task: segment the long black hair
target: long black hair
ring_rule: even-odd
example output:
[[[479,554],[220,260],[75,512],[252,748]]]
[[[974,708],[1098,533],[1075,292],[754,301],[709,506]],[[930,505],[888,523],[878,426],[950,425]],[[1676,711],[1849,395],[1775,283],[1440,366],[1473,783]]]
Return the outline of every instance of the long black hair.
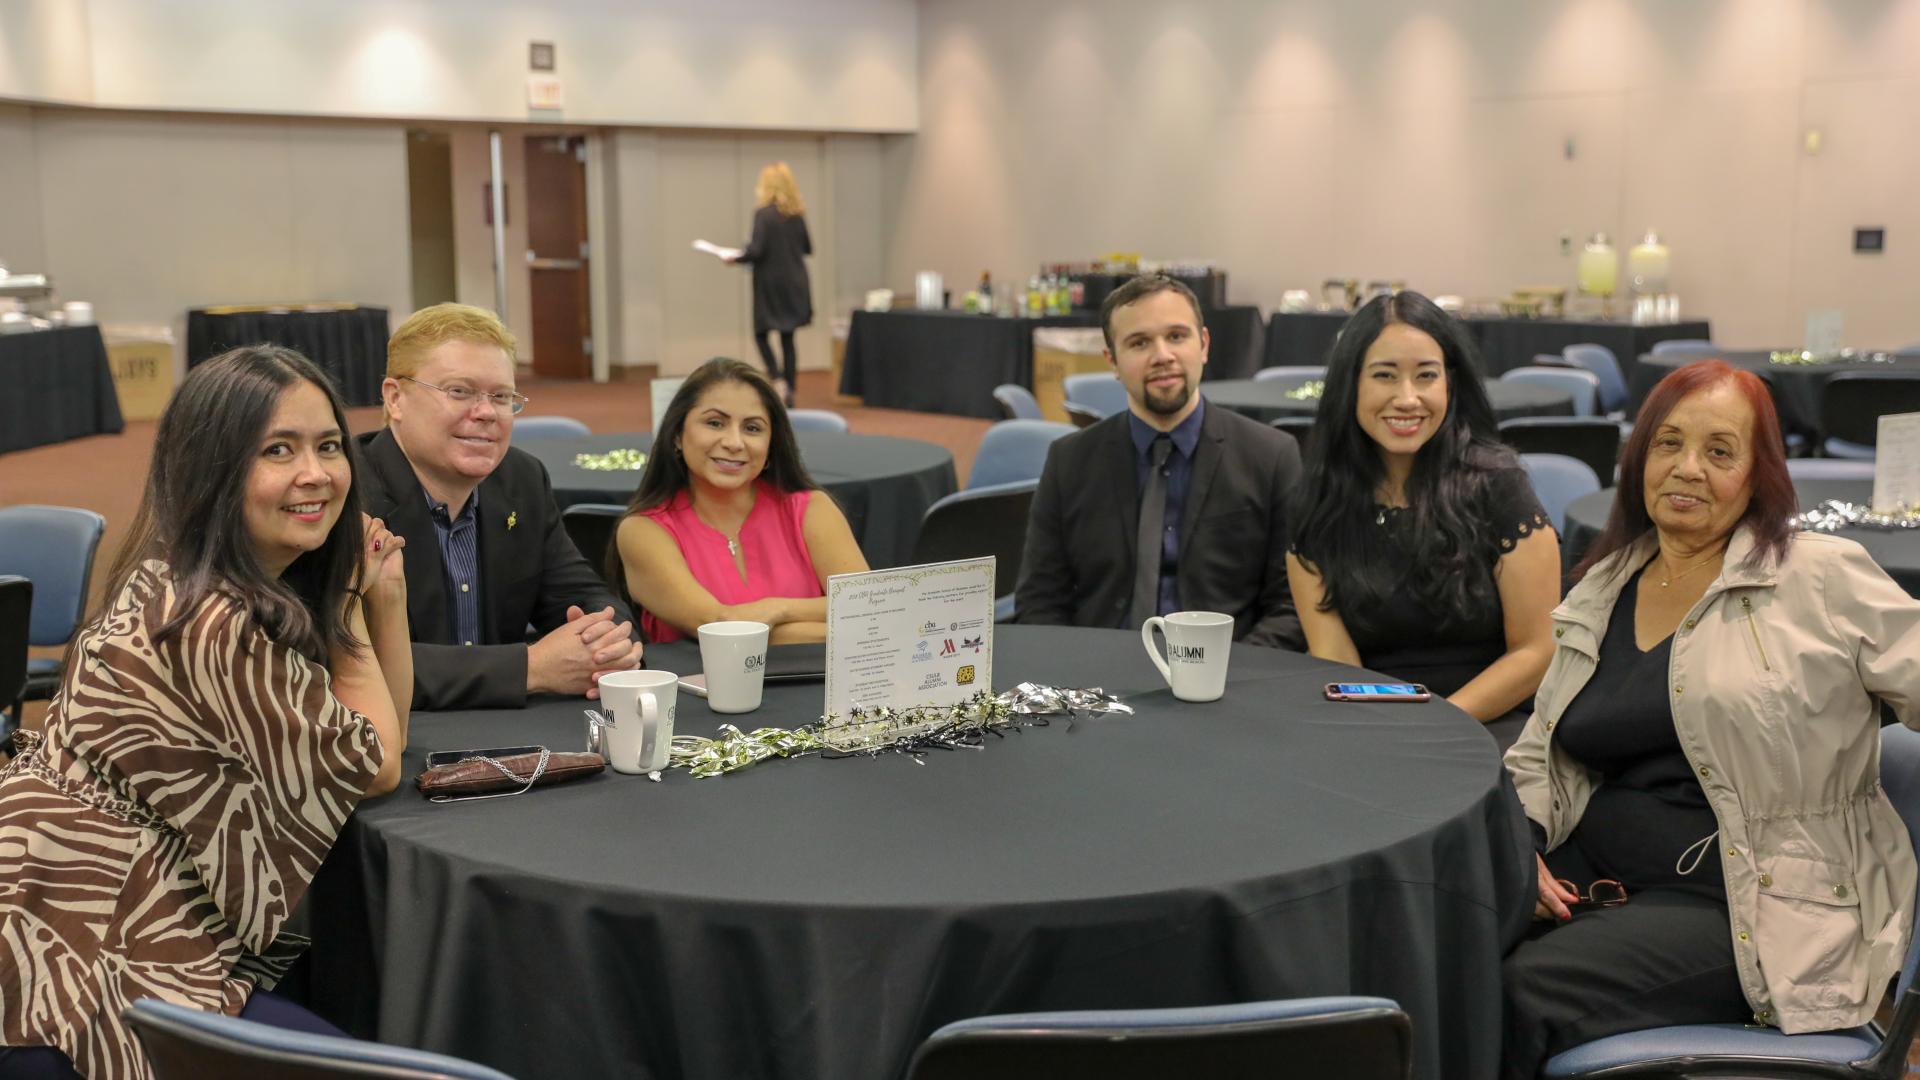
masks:
[[[246,525],[245,501],[249,476],[260,455],[261,441],[283,394],[302,380],[319,388],[328,400],[352,477],[357,471],[343,404],[327,375],[299,353],[279,346],[259,345],[235,349],[193,367],[158,422],[153,454],[141,503],[111,572],[104,605],[110,606],[146,559],[166,562],[177,597],[167,621],[150,632],[156,645],[177,636],[208,596],[226,596],[243,605],[252,623],[274,640],[322,663],[331,649],[357,650],[364,646],[349,632],[343,606],[360,559],[363,535],[358,487],[349,482],[339,519],[319,548],[302,554],[277,578],[262,565]]]
[[[736,359],[715,356],[688,375],[655,425],[652,446],[639,485],[621,519],[665,505],[690,488],[690,474],[677,445],[689,414],[707,389],[726,382],[741,382],[757,392],[770,423],[768,457],[761,476],[782,494],[817,488],[801,460],[792,424],[779,394],[758,370]],[[618,583],[618,591],[625,595],[625,572],[616,543],[608,545],[604,568],[606,580]]]
[[[1404,291],[1369,301],[1345,323],[1329,353],[1327,373],[1307,456],[1304,482],[1295,497],[1291,531],[1296,554],[1319,573],[1325,586],[1321,610],[1338,612],[1355,636],[1369,636],[1378,629],[1368,616],[1411,597],[1442,617],[1437,634],[1469,621],[1496,595],[1492,570],[1500,555],[1496,541],[1477,516],[1496,474],[1519,466],[1517,456],[1499,442],[1496,419],[1478,374],[1477,352],[1465,325],[1421,294]],[[1395,542],[1377,522],[1376,490],[1386,474],[1380,447],[1360,426],[1355,412],[1364,356],[1387,325],[1404,324],[1432,336],[1442,349],[1449,405],[1433,436],[1417,452],[1405,488],[1412,551]]]

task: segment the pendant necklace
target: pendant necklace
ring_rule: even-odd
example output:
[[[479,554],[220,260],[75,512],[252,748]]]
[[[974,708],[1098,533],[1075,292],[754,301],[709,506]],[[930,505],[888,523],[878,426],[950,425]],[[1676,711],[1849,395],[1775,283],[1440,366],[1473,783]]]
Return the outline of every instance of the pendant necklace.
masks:
[[[1666,588],[1672,583],[1704,567],[1717,563],[1720,558],[1711,559],[1688,569],[1678,574],[1672,574],[1667,562],[1663,555],[1662,560],[1663,568],[1668,569],[1668,576],[1662,579],[1659,583],[1662,588]]]

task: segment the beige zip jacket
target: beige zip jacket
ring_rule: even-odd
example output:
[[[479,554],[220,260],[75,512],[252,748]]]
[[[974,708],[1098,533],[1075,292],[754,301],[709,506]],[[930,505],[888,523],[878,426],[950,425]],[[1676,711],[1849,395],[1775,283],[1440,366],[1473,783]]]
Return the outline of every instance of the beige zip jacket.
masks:
[[[1674,632],[1668,688],[1676,732],[1718,820],[1719,832],[1700,855],[1723,860],[1734,951],[1744,992],[1757,1021],[1793,1034],[1855,1026],[1867,1022],[1902,961],[1915,902],[1916,862],[1908,833],[1879,785],[1879,697],[1893,705],[1906,725],[1920,728],[1920,603],[1909,597],[1854,541],[1819,533],[1797,533],[1782,560],[1750,567],[1754,538],[1744,527],[1733,536],[1721,572]],[[1528,817],[1545,827],[1549,850],[1567,841],[1601,778],[1555,746],[1554,727],[1595,670],[1600,642],[1628,576],[1651,560],[1658,544],[1651,533],[1593,568],[1553,613],[1556,650],[1536,698],[1536,711],[1505,759]]]

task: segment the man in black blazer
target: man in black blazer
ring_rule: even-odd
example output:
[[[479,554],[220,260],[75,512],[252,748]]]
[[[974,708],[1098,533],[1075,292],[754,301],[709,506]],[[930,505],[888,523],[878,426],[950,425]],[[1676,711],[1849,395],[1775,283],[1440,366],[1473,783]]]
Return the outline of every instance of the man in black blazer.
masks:
[[[536,458],[509,447],[513,414],[526,402],[513,388],[513,337],[491,313],[465,305],[441,304],[414,314],[392,336],[382,394],[388,427],[359,438],[363,507],[406,541],[405,564],[414,664],[415,709],[519,707],[531,692],[595,695],[597,673],[638,667],[641,650],[632,633],[631,614],[579,553],[562,526],[548,475]],[[528,645],[527,626],[542,636]]]
[[[1052,444],[1031,509],[1016,604],[1019,623],[1137,628],[1147,616],[1181,610],[1206,610],[1234,615],[1236,640],[1305,651],[1305,640],[1291,597],[1286,570],[1286,504],[1302,473],[1299,449],[1292,436],[1223,408],[1207,406],[1198,391],[1209,342],[1197,300],[1185,285],[1161,275],[1147,275],[1130,280],[1108,296],[1102,311],[1108,358],[1128,393],[1129,409]]]

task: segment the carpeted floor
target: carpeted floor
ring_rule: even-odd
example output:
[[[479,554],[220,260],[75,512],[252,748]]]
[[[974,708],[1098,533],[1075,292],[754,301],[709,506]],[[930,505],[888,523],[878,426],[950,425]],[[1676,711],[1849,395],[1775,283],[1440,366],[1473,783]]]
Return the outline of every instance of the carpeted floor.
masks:
[[[94,582],[97,593],[139,502],[154,438],[155,421],[136,421],[119,435],[98,436],[0,456],[0,506],[31,502],[95,509],[107,519],[107,528],[97,560]],[[799,407],[835,409],[845,415],[853,432],[917,438],[944,446],[954,454],[958,476],[964,485],[977,445],[990,422],[962,417],[835,405],[827,372],[801,372],[795,392]],[[650,398],[646,382],[602,384],[522,379],[519,385],[531,400],[527,415],[562,415],[579,419],[599,434],[652,429]],[[348,422],[358,432],[379,426],[378,408],[350,409]],[[36,716],[43,703],[28,705],[28,716]],[[55,655],[58,650],[36,650],[35,655]]]

